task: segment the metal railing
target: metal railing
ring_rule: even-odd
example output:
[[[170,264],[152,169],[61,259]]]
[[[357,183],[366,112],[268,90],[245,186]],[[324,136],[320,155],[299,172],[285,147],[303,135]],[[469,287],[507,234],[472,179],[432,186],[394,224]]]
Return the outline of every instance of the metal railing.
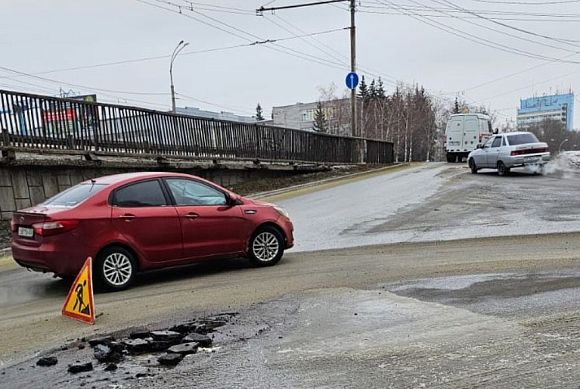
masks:
[[[298,162],[346,163],[368,162],[385,164],[393,162],[393,144],[389,142],[337,136],[276,127],[201,118],[128,106],[89,102],[68,98],[60,98],[0,90],[0,128],[2,132],[1,144],[5,147],[90,151],[122,155],[126,154],[159,155],[205,159],[293,161]]]

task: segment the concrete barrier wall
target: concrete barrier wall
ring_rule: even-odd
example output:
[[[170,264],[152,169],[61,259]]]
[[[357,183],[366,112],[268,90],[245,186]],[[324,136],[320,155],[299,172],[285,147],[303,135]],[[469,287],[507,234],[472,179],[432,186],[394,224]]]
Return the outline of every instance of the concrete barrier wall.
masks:
[[[63,167],[13,166],[0,167],[0,219],[9,221],[14,211],[35,205],[76,184],[89,179],[107,175],[144,170],[137,168],[104,168],[82,167],[69,168]],[[245,181],[286,176],[299,173],[291,170],[245,169],[171,169],[171,171],[177,171],[196,175],[208,179],[226,187]],[[157,168],[156,171],[163,171],[163,168]]]

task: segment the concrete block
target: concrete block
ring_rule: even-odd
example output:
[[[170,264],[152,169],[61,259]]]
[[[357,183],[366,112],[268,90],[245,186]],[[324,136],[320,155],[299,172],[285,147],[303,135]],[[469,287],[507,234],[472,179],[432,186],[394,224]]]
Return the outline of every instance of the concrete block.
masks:
[[[82,182],[85,181],[83,178],[82,174],[76,173],[74,173],[70,175],[70,178],[71,186],[73,186]]]
[[[27,171],[27,181],[29,186],[42,186],[42,172],[37,170]]]
[[[36,205],[42,203],[46,198],[44,190],[42,186],[33,186],[35,187],[30,187],[31,203],[32,205]]]
[[[17,210],[20,210],[31,207],[31,200],[29,199],[16,199],[16,206]]]
[[[27,178],[25,170],[19,170],[12,173],[12,180],[15,198],[20,199],[29,199],[30,197]]]
[[[11,186],[12,184],[10,170],[9,168],[3,167],[5,168],[0,168],[0,186]]]
[[[0,219],[5,221],[7,220],[11,220],[12,216],[12,212],[1,212],[0,215]]]
[[[69,175],[58,175],[57,178],[58,185],[61,187],[67,187],[71,186],[71,182],[70,177]]]
[[[48,198],[53,196],[60,192],[59,191],[57,176],[53,173],[51,173],[43,176],[43,185],[45,196]]]
[[[0,211],[5,212],[12,212],[16,210],[16,206],[14,196],[14,190],[10,187],[0,187]]]

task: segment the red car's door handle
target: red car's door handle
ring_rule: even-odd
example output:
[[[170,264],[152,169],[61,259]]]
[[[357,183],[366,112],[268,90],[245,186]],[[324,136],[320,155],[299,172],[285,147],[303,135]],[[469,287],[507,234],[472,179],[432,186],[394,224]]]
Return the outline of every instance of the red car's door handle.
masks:
[[[130,221],[136,218],[136,216],[132,214],[125,214],[118,217],[120,218],[118,219],[122,219],[126,221]]]
[[[189,213],[185,215],[186,218],[191,219],[195,219],[199,218],[199,214],[195,213]]]

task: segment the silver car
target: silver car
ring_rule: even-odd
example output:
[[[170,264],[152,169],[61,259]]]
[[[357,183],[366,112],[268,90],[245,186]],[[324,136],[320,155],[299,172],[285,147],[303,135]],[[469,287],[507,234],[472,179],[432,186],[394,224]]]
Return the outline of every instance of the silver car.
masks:
[[[471,152],[468,156],[468,163],[472,173],[476,174],[479,169],[487,168],[497,169],[499,175],[502,176],[508,174],[511,168],[527,166],[542,166],[550,160],[550,155],[547,144],[538,140],[534,134],[527,132],[511,132],[509,133],[497,134],[493,136],[483,145],[478,145],[477,149]]]

